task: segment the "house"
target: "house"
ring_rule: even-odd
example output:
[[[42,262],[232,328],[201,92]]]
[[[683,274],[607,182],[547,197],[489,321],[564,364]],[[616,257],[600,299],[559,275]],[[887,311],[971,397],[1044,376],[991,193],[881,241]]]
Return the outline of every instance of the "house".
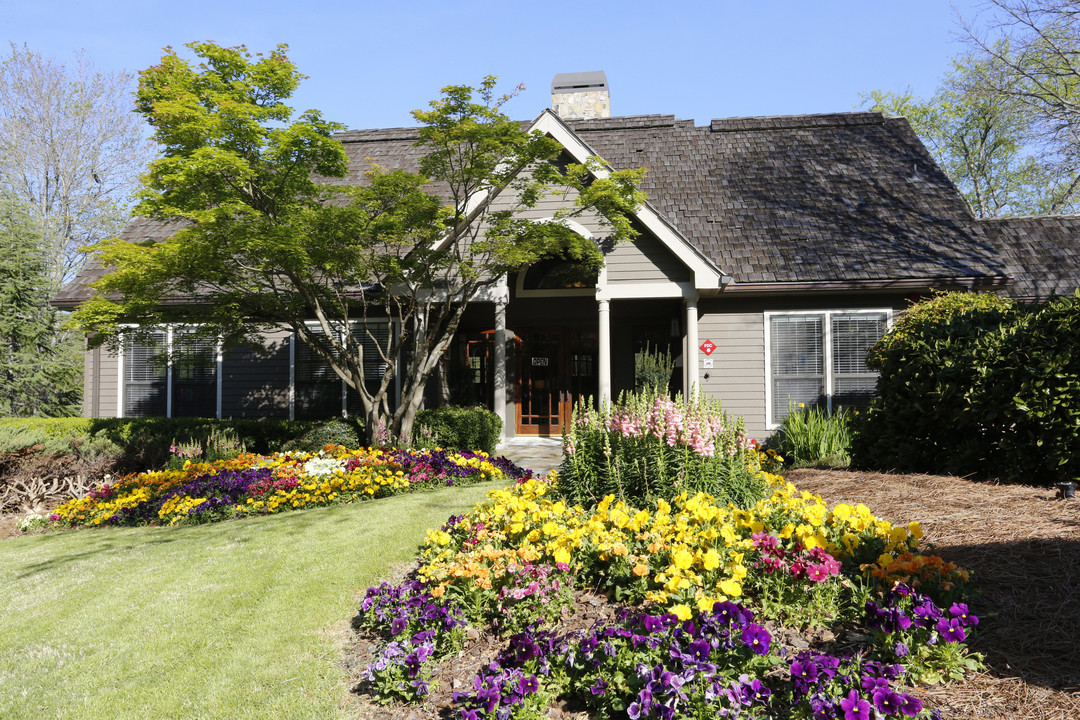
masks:
[[[795,404],[821,402],[834,409],[866,403],[877,377],[864,366],[865,351],[913,299],[941,289],[1010,290],[1026,299],[1070,291],[1079,284],[1075,217],[978,221],[905,120],[864,113],[720,119],[703,126],[667,115],[612,117],[603,72],[556,76],[551,110],[544,110],[530,126],[557,139],[576,162],[597,155],[614,168],[648,167],[643,187],[650,201],[637,213],[638,240],[606,250],[606,266],[594,277],[582,278],[559,260],[544,261],[502,281],[496,289],[471,303],[448,359],[443,392],[459,402],[485,403],[503,417],[505,436],[558,434],[578,397],[612,398],[634,386],[634,354],[647,345],[671,348],[678,362],[677,391],[694,389],[720,399],[727,412],[743,416],[750,437],[767,437]],[[183,330],[162,330],[159,341],[181,349],[166,369],[147,361],[153,349],[129,345],[119,357],[97,348],[86,355],[85,413],[90,416],[186,415],[306,417],[356,412],[357,400],[321,362],[285,332],[269,338],[269,345],[218,348],[183,342]],[[358,181],[370,158],[387,168],[416,169],[419,156],[415,129],[345,131],[339,137],[352,161],[349,181]],[[76,307],[101,269],[90,268],[53,301],[60,308]],[[122,236],[133,241],[167,236],[174,228],[137,219]],[[595,218],[585,217],[573,229],[599,241],[604,231]],[[554,214],[553,199],[530,214],[537,221]]]

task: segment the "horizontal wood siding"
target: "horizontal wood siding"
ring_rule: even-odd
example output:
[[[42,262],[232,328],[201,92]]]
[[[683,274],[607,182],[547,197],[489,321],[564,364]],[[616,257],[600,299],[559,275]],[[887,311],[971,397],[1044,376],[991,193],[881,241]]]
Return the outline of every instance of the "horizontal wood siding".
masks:
[[[118,374],[119,369],[117,356],[104,347],[99,347],[84,353],[84,396],[83,417],[117,417]]]
[[[724,410],[730,414],[744,417],[748,437],[764,440],[771,433],[766,429],[765,402],[764,328],[762,312],[724,312],[719,306],[704,302],[699,312],[699,343],[709,339],[718,346],[712,355],[714,368],[701,368],[701,362],[706,356],[698,351],[699,379],[702,390],[709,395],[720,399]]]
[[[620,244],[605,256],[609,283],[661,282],[668,281],[672,282],[687,281],[690,277],[689,270],[657,238],[643,232],[634,242]]]
[[[608,283],[618,283],[680,281],[688,280],[690,276],[688,269],[656,238],[645,231],[634,242],[620,244],[606,254],[605,260],[608,270]],[[527,219],[540,220],[551,218],[564,208],[573,206],[579,196],[575,190],[567,189],[547,196],[532,209],[521,212],[519,216]],[[596,212],[586,212],[574,219],[598,239],[606,238],[610,232]],[[510,209],[516,197],[511,193],[504,193],[491,204],[494,210]]]
[[[222,418],[260,417],[287,418],[289,414],[289,333],[267,335],[265,349],[249,343],[224,349],[222,360]]]

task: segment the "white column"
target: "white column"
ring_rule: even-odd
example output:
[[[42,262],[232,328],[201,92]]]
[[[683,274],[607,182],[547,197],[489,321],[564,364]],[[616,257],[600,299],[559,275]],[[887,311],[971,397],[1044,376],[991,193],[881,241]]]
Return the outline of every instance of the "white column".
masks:
[[[598,331],[598,387],[599,403],[603,405],[611,400],[611,376],[610,323],[609,300],[601,298],[598,302],[599,326]]]
[[[495,320],[493,370],[494,396],[494,411],[502,422],[502,428],[499,439],[503,441],[507,436],[506,389],[507,381],[506,338],[506,312],[507,304],[506,300],[498,300],[495,304]]]
[[[699,348],[697,298],[686,298],[686,350],[684,360],[685,384],[685,396],[689,398],[694,396],[698,391],[698,358]]]

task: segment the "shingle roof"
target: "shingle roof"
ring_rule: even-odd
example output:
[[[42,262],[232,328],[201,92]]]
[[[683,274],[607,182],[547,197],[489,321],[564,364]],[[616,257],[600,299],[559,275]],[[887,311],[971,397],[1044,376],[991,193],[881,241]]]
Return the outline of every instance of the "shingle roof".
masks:
[[[738,283],[870,281],[998,275],[1004,270],[996,251],[973,220],[957,191],[932,159],[904,119],[886,119],[875,113],[721,119],[703,127],[665,115],[571,121],[567,124],[602,157],[616,168],[645,166],[650,169],[643,186],[652,205]]]
[[[89,297],[88,286],[102,277],[106,270],[95,260],[90,260],[74,279],[65,285],[51,301],[53,305],[63,308],[73,308]],[[119,238],[129,242],[139,243],[164,240],[183,227],[185,223],[180,221],[170,222],[163,222],[135,216],[120,234]]]
[[[648,167],[643,187],[652,206],[736,283],[885,282],[919,278],[996,277],[1005,273],[1005,266],[994,243],[966,209],[962,198],[903,119],[887,119],[875,112],[720,119],[702,127],[666,114],[565,121],[587,145],[615,169]],[[422,152],[415,127],[351,131],[339,134],[350,160],[348,177],[333,182],[360,183],[372,161],[387,169],[417,170]],[[102,271],[91,268],[58,296],[57,304],[72,304],[86,294],[79,284],[94,279]],[[170,231],[138,218],[123,234],[131,240],[150,239]],[[447,188],[435,186],[430,189],[445,197]]]
[[[980,222],[999,246],[1009,274],[1015,281],[1008,289],[1008,293],[1015,298],[1025,300],[1043,300],[1053,294],[1060,295],[1072,294],[1080,285],[1080,216],[1043,216],[988,219]]]

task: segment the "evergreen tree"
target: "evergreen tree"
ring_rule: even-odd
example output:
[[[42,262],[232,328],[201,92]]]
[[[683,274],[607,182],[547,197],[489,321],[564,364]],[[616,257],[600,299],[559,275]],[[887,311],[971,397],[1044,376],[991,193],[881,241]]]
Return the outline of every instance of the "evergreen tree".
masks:
[[[77,414],[80,391],[79,345],[72,335],[61,331],[59,314],[49,305],[49,286],[45,259],[40,246],[40,236],[26,208],[7,196],[0,196],[0,416],[35,417]]]

